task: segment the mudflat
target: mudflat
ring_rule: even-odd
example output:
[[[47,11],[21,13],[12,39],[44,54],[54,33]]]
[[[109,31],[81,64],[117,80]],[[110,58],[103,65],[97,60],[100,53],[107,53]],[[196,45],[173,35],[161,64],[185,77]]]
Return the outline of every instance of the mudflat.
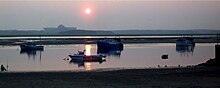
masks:
[[[127,69],[109,70],[105,70],[81,71],[75,72],[77,71],[64,71],[44,72],[0,72],[0,88],[104,88],[123,88],[121,87],[130,88],[219,88],[220,86],[220,68],[214,67],[186,67],[184,68],[159,68],[137,69]]]

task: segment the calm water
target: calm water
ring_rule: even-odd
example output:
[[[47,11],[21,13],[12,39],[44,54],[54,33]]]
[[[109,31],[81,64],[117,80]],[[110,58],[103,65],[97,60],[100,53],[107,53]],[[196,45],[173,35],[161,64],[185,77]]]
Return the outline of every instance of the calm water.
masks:
[[[184,66],[197,64],[205,61],[209,59],[214,57],[214,44],[196,44],[195,47],[176,47],[175,43],[156,43],[150,44],[124,44],[124,51],[116,51],[104,52],[107,54],[106,61],[101,63],[97,62],[84,62],[82,65],[82,62],[71,62],[67,59],[69,54],[75,54],[78,50],[82,50],[89,47],[91,50],[92,55],[97,53],[97,48],[96,44],[87,45],[83,44],[63,45],[46,45],[44,51],[28,51],[24,52],[20,50],[19,46],[0,46],[0,64],[4,64],[5,68],[8,63],[8,67],[9,71],[49,71],[53,70],[57,71],[64,70],[90,70],[104,68],[146,68],[153,67],[157,68],[159,66],[164,67],[165,65],[170,66],[177,66],[179,65]],[[168,59],[161,59],[161,55],[166,54],[170,55]]]

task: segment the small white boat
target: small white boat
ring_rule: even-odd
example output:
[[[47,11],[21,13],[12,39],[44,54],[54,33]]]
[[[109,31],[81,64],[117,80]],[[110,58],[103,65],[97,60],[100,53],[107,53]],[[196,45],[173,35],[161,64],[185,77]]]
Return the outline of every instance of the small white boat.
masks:
[[[195,45],[195,41],[194,43],[193,38],[187,37],[183,37],[176,40],[176,45],[179,46],[194,46]]]
[[[106,56],[102,54],[92,55],[85,55],[83,50],[83,53],[82,51],[78,51],[78,53],[76,54],[70,55],[68,56],[72,59],[76,59],[86,61],[96,61],[104,60],[106,59],[102,59],[106,57]]]

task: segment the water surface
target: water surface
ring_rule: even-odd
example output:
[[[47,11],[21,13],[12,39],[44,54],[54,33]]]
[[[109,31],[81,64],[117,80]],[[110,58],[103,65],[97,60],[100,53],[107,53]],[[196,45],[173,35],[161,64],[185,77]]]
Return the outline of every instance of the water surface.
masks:
[[[91,48],[91,54],[97,54],[97,48],[96,44],[92,44],[88,45],[84,44],[62,45],[45,45],[44,51],[20,51],[19,46],[0,46],[0,64],[4,64],[4,66],[9,66],[8,69],[10,71],[52,71],[75,70],[91,70],[103,68],[147,68],[152,67],[157,69],[158,65],[163,68],[166,64],[168,67],[175,66],[185,66],[198,64],[204,62],[210,58],[214,58],[214,44],[201,44],[197,43],[194,47],[176,47],[175,43],[147,43],[145,44],[124,44],[124,50],[120,51],[114,51],[104,52],[107,56],[106,61],[101,63],[99,62],[85,62],[82,66],[82,63],[74,62],[70,62],[70,59],[67,59],[69,54],[73,54],[80,50],[84,50],[87,45]],[[168,59],[161,59],[161,55],[168,54]]]

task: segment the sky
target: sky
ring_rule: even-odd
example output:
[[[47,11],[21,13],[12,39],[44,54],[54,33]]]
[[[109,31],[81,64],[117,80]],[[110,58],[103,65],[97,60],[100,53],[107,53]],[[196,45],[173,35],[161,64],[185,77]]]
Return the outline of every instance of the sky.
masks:
[[[143,29],[172,29],[176,30],[183,29],[215,29],[220,30],[220,0],[212,0],[214,1],[206,0],[198,0],[194,1],[190,0],[174,0],[170,1],[166,0],[155,0],[157,1],[149,0],[97,0],[35,0],[0,0],[0,29],[2,30],[19,29],[30,30],[34,29],[43,30],[44,27],[56,27],[61,24],[68,26],[72,26],[76,27],[80,29],[84,29],[93,30],[91,29],[100,30],[104,30]],[[87,8],[91,8],[91,14],[86,14],[84,10]]]

